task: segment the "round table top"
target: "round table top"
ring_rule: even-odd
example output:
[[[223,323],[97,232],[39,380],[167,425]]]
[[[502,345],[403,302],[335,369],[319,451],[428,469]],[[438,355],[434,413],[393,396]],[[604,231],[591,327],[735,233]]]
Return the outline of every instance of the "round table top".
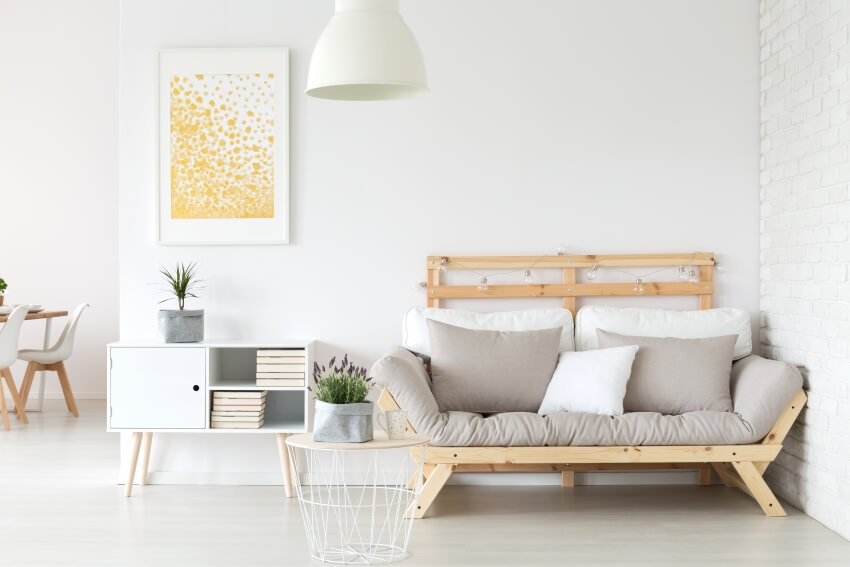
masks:
[[[375,431],[373,440],[360,443],[340,443],[313,441],[313,433],[296,434],[287,437],[286,442],[290,446],[307,449],[328,450],[370,450],[402,448],[423,445],[430,441],[430,437],[406,432],[404,439],[389,439],[386,433],[382,431]]]

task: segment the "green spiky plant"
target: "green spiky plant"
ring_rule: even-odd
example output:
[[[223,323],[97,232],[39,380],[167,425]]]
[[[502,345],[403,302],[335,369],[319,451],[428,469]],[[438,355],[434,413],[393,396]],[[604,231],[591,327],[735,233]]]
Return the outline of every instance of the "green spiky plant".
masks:
[[[180,310],[184,310],[185,301],[187,297],[195,298],[199,297],[194,293],[201,289],[201,281],[197,276],[197,266],[195,262],[187,264],[178,261],[173,272],[161,265],[160,271],[168,285],[166,292],[173,295],[176,299]],[[159,302],[163,303],[173,298],[169,297]]]
[[[374,384],[371,377],[367,377],[367,368],[356,366],[349,361],[346,354],[338,367],[333,367],[337,357],[331,358],[327,368],[314,362],[313,373],[315,388],[308,388],[313,392],[316,399],[323,402],[333,404],[342,404],[363,403]]]
[[[0,278],[0,295],[4,294],[4,293],[7,288],[7,284],[3,278]]]

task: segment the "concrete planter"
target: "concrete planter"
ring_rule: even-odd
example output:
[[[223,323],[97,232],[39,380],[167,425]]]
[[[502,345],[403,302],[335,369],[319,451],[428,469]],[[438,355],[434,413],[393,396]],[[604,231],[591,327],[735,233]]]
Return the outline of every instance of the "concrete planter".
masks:
[[[158,327],[160,336],[165,343],[176,343],[199,342],[204,340],[204,310],[160,310],[158,313]]]
[[[332,404],[316,400],[315,405],[314,427],[313,438],[316,441],[346,443],[359,443],[373,440],[373,418],[374,406],[372,402],[344,404]]]

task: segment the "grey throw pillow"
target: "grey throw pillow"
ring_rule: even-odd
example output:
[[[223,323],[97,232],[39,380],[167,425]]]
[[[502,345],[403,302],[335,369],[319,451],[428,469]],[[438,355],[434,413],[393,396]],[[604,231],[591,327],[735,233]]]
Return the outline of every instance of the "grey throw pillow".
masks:
[[[544,397],[558,360],[561,327],[531,331],[505,331],[471,330],[428,319],[431,349],[432,390],[440,411],[462,411],[480,413],[513,412],[537,412]]]
[[[695,339],[663,338],[619,335],[598,329],[597,334],[600,348],[636,345],[640,347],[634,361],[623,405],[626,412],[657,412],[668,415],[679,415],[687,412],[703,410],[732,412],[732,403],[730,393],[730,377],[733,353],[737,335]]]

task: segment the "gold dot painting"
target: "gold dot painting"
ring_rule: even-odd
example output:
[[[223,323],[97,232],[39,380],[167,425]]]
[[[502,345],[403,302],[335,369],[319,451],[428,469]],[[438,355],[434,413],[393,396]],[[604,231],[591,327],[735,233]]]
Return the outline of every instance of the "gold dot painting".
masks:
[[[274,105],[273,74],[196,74],[192,75],[172,75],[170,82],[171,201],[171,219],[231,219],[274,218]]]

